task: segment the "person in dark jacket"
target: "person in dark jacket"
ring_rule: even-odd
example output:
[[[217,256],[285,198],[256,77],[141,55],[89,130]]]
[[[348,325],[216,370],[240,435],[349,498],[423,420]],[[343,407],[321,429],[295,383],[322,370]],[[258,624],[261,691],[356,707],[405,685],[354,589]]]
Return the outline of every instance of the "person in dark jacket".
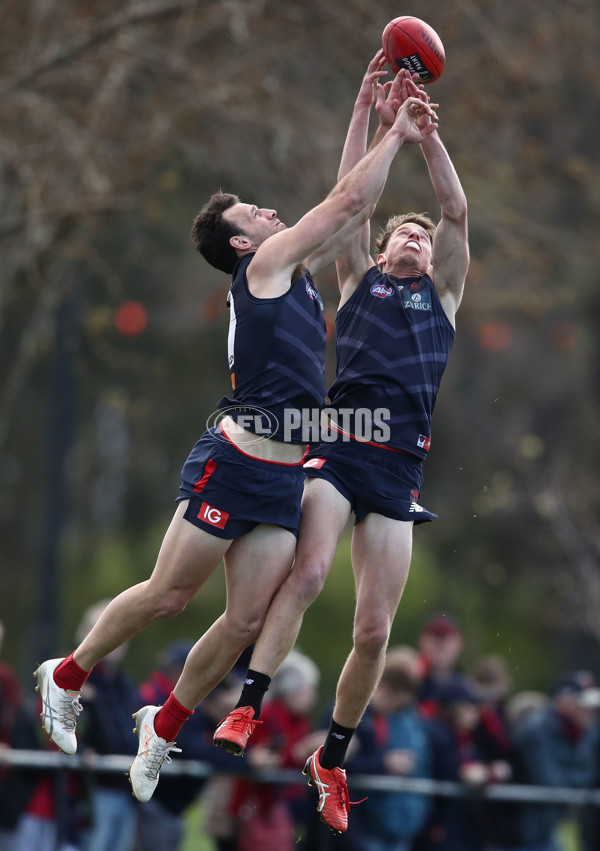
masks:
[[[181,846],[185,831],[184,815],[189,806],[196,800],[207,781],[203,778],[165,774],[152,799],[143,805],[139,813],[137,833],[139,851],[177,851]],[[240,680],[233,671],[223,679],[198,707],[190,720],[182,729],[179,740],[187,759],[210,763],[217,769],[238,771],[245,768],[230,753],[213,747],[212,736],[215,724],[232,708]],[[181,671],[193,642],[178,641],[169,646],[161,656],[157,667],[140,687],[142,700],[153,705],[162,705],[168,698]]]
[[[479,751],[473,734],[480,721],[481,702],[478,694],[467,679],[455,679],[440,689],[437,698],[437,717],[428,720],[428,730],[433,757],[434,779],[466,784],[475,790],[490,781],[490,769],[483,755]],[[467,798],[435,796],[430,819],[414,845],[415,851],[483,851],[483,836],[477,804]]]
[[[462,682],[464,678],[458,667],[464,644],[462,632],[456,619],[449,612],[436,612],[423,625],[418,637],[418,661],[420,676],[418,699],[422,716],[435,718],[438,708],[437,702],[439,694],[447,685],[457,682]]]
[[[425,723],[419,714],[416,696],[419,683],[415,650],[397,647],[388,651],[385,667],[379,684],[357,731],[359,750],[346,761],[353,774],[379,774],[391,777],[406,777],[427,778],[432,776],[432,756]],[[377,792],[369,790],[367,799],[356,810],[356,826],[361,832],[365,851],[410,851],[414,837],[420,832],[431,810],[431,798],[424,795],[398,791]]]
[[[10,665],[0,660],[0,848],[4,851],[10,851],[17,847],[19,822],[37,783],[38,774],[37,770],[13,768],[2,763],[2,752],[11,749],[37,749],[39,746],[36,733],[36,722],[24,703],[18,678]],[[0,621],[0,648],[2,644],[4,628]]]
[[[551,693],[552,699],[548,705],[530,714],[514,733],[517,763],[521,781],[535,785],[554,787],[587,788],[593,785],[595,777],[595,756],[599,738],[597,712],[600,707],[600,689],[596,687],[592,675],[586,671],[576,671],[565,674],[556,681]],[[518,851],[561,851],[555,830],[565,813],[564,804],[528,803],[521,807],[521,828],[523,844]]]
[[[137,751],[137,741],[132,734],[132,714],[138,707],[140,698],[139,690],[121,663],[127,648],[126,643],[108,655],[97,665],[84,685],[82,693],[86,701],[86,709],[80,724],[80,744],[82,752],[92,767],[96,756],[113,754],[134,756]],[[134,851],[138,804],[132,796],[129,787],[120,774],[95,772],[88,777],[91,808],[91,825],[85,848],[89,851]],[[92,605],[85,612],[77,632],[77,640],[81,641],[94,625],[110,601],[106,599]]]

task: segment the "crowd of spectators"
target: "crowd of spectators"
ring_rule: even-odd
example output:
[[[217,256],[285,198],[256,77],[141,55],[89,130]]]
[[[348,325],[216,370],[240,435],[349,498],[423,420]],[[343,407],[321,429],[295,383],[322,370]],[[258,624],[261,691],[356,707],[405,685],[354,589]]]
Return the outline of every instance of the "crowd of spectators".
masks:
[[[0,851],[184,851],[189,807],[200,799],[195,829],[215,851],[429,851],[600,851],[600,825],[594,807],[570,809],[552,801],[491,800],[480,792],[493,783],[584,789],[600,787],[600,693],[589,671],[572,671],[559,676],[549,692],[515,691],[509,666],[501,656],[485,656],[466,672],[461,665],[464,638],[456,620],[442,612],[424,623],[415,646],[390,647],[381,680],[355,735],[345,764],[352,799],[368,797],[352,809],[348,833],[334,836],[318,818],[313,795],[301,778],[289,785],[257,783],[255,769],[278,768],[299,770],[323,738],[330,717],[315,719],[320,673],[314,661],[294,649],[274,679],[244,761],[212,746],[212,734],[219,721],[234,705],[245,666],[243,660],[204,701],[180,734],[181,757],[210,763],[216,770],[209,780],[165,773],[151,802],[140,805],[132,796],[123,775],[94,771],[94,760],[105,754],[134,755],[137,741],[131,732],[133,711],[144,703],[162,704],[177,679],[191,645],[182,642],[169,646],[144,684],[136,685],[123,667],[124,646],[95,667],[82,695],[85,709],[78,726],[79,750],[89,768],[66,772],[11,767],[2,758],[3,749],[51,749],[11,667],[0,661]],[[360,775],[453,781],[468,793],[459,797],[396,787],[360,790]],[[90,629],[108,601],[89,608],[78,630],[79,640]],[[564,844],[564,824],[577,825],[577,838]]]

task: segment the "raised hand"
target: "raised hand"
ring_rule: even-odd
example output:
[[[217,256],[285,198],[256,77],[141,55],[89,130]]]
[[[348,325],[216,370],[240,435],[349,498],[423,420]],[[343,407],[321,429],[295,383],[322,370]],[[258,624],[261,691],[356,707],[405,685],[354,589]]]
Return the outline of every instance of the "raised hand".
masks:
[[[406,143],[419,143],[436,129],[438,117],[435,110],[439,105],[429,103],[429,99],[425,94],[425,99],[411,96],[399,108],[394,121],[394,129],[400,133]]]
[[[423,84],[416,86],[416,80],[418,79],[418,75],[414,75],[412,79],[406,81],[406,88],[407,96],[415,97],[421,100],[425,103],[430,103],[430,99],[425,90]],[[425,112],[419,119],[418,124],[419,128],[424,128],[432,122],[432,116]],[[439,104],[434,104],[433,107],[434,110],[438,108]]]
[[[418,75],[411,75],[409,71],[403,68],[398,72],[393,80],[383,85],[376,83],[376,109],[378,113],[381,127],[387,129],[393,125],[399,107],[411,96],[416,96],[423,87],[416,85]]]
[[[383,50],[379,49],[369,64],[367,70],[363,78],[356,101],[357,104],[361,104],[369,107],[376,101],[377,91],[382,85],[378,81],[388,73],[383,67],[385,63],[385,56]]]

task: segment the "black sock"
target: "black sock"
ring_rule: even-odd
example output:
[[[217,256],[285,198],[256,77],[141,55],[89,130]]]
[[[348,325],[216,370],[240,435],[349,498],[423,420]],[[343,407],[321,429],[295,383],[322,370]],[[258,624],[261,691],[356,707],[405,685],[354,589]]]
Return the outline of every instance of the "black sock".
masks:
[[[347,728],[338,724],[332,719],[328,733],[319,760],[320,765],[324,768],[331,769],[337,766],[341,767],[343,763],[350,741],[355,731],[355,728]]]
[[[254,719],[258,719],[261,713],[262,701],[270,685],[271,679],[268,675],[248,669],[240,698],[235,708],[250,706],[254,709]]]

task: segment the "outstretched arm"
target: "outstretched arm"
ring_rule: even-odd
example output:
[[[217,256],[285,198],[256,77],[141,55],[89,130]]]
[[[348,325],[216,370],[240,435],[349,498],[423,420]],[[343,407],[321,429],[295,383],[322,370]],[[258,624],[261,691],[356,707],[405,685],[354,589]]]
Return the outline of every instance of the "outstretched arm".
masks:
[[[362,81],[354,106],[344,145],[338,173],[338,181],[343,179],[365,155],[367,148],[368,132],[371,109],[377,98],[378,89],[384,90],[379,83],[380,78],[387,73],[383,68],[385,60],[383,50],[379,50],[371,60]],[[375,208],[365,208],[358,217],[352,218],[344,228],[343,232],[329,239],[307,259],[307,264],[313,273],[337,259],[340,244],[360,242],[364,253],[368,256],[370,235],[369,220]]]
[[[383,50],[379,50],[372,59],[363,78],[354,106],[352,115],[343,149],[338,175],[338,181],[347,175],[366,153],[368,136],[369,120],[372,106],[378,97],[378,90],[384,90],[379,81],[387,72],[382,68],[385,61]]]
[[[339,253],[342,246],[340,234],[351,219],[363,215],[366,208],[374,207],[380,197],[394,156],[404,143],[421,141],[436,128],[435,113],[431,106],[419,98],[411,97],[399,109],[393,125],[379,144],[367,153],[353,169],[333,189],[324,201],[308,213],[293,227],[275,234],[261,244],[248,268],[248,280],[254,294],[260,297],[275,296],[288,290],[292,270],[326,242],[330,238],[335,236],[338,244],[332,243],[332,249]],[[417,120],[426,113],[432,120],[424,126],[420,127]]]
[[[395,77],[393,81],[382,85],[379,78],[386,72],[382,69],[385,62],[384,52],[380,49],[369,65],[356,101],[343,152],[338,175],[339,180],[364,156],[367,149],[368,124],[371,107],[375,103],[379,119],[379,124],[370,146],[369,151],[377,146],[393,126],[398,109],[413,92],[408,90],[409,72],[403,69]],[[350,296],[366,272],[375,263],[370,254],[370,242],[371,236],[370,219],[375,209],[374,204],[367,215],[349,231],[348,238],[344,241],[342,251],[336,256],[336,267],[342,303]]]
[[[444,309],[450,320],[454,325],[455,314],[460,305],[469,264],[467,209],[466,197],[455,169],[448,153],[436,131],[427,136],[421,144],[434,190],[441,209],[441,218],[434,236],[432,254],[432,278]]]

